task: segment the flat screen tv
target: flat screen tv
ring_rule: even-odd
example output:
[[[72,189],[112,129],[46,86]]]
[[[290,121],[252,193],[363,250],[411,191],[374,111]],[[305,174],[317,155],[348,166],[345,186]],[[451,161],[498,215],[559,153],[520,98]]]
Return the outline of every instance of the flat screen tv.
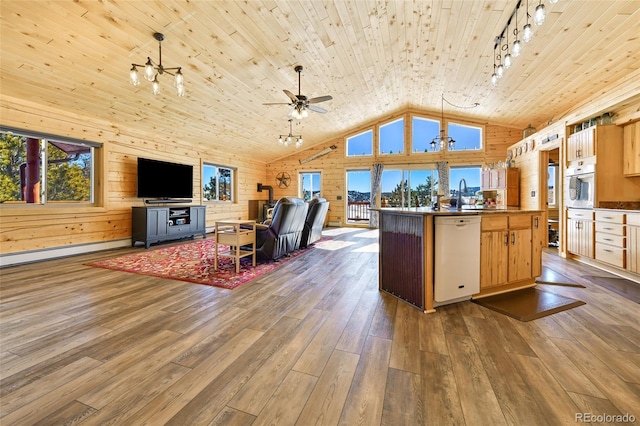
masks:
[[[191,199],[193,194],[193,166],[156,160],[142,158],[138,158],[137,167],[137,194],[139,198],[175,199]]]

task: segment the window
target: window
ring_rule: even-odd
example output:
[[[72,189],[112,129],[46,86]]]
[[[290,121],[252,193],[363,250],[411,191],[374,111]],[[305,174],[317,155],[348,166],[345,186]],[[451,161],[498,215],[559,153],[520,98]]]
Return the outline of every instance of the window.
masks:
[[[301,193],[298,195],[306,201],[310,200],[314,197],[320,197],[321,186],[320,183],[321,182],[320,178],[321,176],[320,172],[300,172],[300,187]]]
[[[419,152],[426,152],[433,151],[430,143],[435,137],[439,136],[440,129],[440,125],[439,121],[432,120],[418,117],[412,117],[412,152],[416,153]],[[437,145],[436,150],[441,149]]]
[[[379,154],[400,154],[404,152],[404,119],[402,118],[380,126],[379,129]]]
[[[463,204],[471,204],[475,203],[476,192],[480,190],[481,184],[481,166],[466,166],[462,167],[450,167],[450,184],[449,195],[453,198],[457,198],[460,187],[462,190],[462,198]],[[466,185],[466,192],[463,185],[461,185],[463,178]]]
[[[455,140],[455,144],[451,150],[459,151],[470,150],[482,150],[482,128],[466,125],[458,124],[450,122],[448,125],[448,136]]]
[[[373,154],[373,134],[372,130],[369,130],[354,136],[346,138],[347,156],[365,156]]]
[[[370,170],[352,170],[346,172],[347,190],[347,223],[357,223],[369,220],[369,209],[371,197],[371,174]]]
[[[234,183],[235,169],[206,163],[203,166],[202,177],[203,175],[203,199],[207,201],[220,201],[233,202],[234,198]]]
[[[416,196],[418,201],[418,206],[431,206],[432,196],[437,189],[437,170],[433,169],[398,170],[386,169],[383,172],[381,182],[381,206],[386,207],[416,207]]]
[[[95,197],[95,164],[96,150],[101,144],[41,134],[28,134],[10,129],[3,129],[0,133],[0,203],[26,204],[79,203],[93,204]]]
[[[557,187],[557,178],[558,164],[550,164],[548,167],[548,187],[547,202],[549,207],[554,208],[558,207],[557,193],[556,189]]]

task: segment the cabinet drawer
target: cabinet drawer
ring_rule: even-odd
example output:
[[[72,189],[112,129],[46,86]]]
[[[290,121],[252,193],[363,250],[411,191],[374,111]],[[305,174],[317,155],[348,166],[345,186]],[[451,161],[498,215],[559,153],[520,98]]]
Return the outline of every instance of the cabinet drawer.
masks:
[[[505,215],[498,216],[483,216],[481,222],[481,227],[482,231],[502,230],[506,230],[508,227],[508,217]]]
[[[626,219],[628,225],[640,226],[640,213],[636,213],[632,214],[627,214]]]
[[[600,232],[596,232],[596,242],[606,244],[618,248],[625,248],[625,237],[623,236],[609,234]]]
[[[612,223],[604,222],[596,222],[595,225],[596,232],[600,232],[614,235],[623,236],[625,235],[625,225],[616,224]]]
[[[596,254],[595,256],[596,260],[608,263],[617,267],[621,268],[625,268],[625,259],[626,253],[625,249],[617,248],[609,246],[605,244],[600,243],[596,243]]]
[[[568,218],[571,219],[583,219],[592,220],[593,218],[593,211],[591,210],[577,209],[568,209]]]
[[[178,225],[170,226],[168,229],[168,233],[171,235],[183,234],[187,232],[190,232],[190,227],[189,223],[184,225]]]
[[[532,224],[531,223],[531,215],[525,214],[515,215],[509,216],[509,229],[526,229],[531,228]]]
[[[625,220],[625,213],[620,212],[602,211],[595,211],[595,217],[596,221],[599,221],[620,224],[625,224],[624,218]]]

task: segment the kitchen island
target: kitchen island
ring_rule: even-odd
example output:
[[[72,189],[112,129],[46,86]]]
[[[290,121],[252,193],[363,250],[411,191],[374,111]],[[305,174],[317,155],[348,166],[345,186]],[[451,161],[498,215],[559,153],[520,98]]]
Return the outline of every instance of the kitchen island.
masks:
[[[495,208],[437,211],[430,208],[376,208],[380,215],[379,228],[380,240],[379,261],[379,289],[395,296],[427,312],[434,312],[434,276],[439,265],[435,263],[435,218],[443,216],[481,216],[480,232],[479,291],[470,296],[474,298],[535,286],[535,278],[542,274],[542,249],[547,243],[547,223],[546,212],[541,210],[499,209]],[[458,267],[465,268],[466,264]]]

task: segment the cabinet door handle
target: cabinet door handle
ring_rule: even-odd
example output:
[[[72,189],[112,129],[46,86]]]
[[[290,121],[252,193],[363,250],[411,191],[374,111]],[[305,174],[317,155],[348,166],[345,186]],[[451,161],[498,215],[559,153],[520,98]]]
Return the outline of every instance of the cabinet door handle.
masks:
[[[537,217],[535,217],[535,228],[537,229],[539,226],[539,218]]]
[[[515,245],[516,235],[515,237],[515,232],[512,232],[512,245]]]
[[[604,219],[613,219],[613,217],[609,216],[603,216]]]
[[[508,231],[507,233],[506,231],[504,235],[505,239],[505,244],[503,245],[508,246],[509,244],[508,240],[509,238]]]
[[[610,253],[612,253],[612,250],[607,249],[603,249],[603,251]]]
[[[613,228],[607,227],[602,228],[605,230],[613,230]]]

